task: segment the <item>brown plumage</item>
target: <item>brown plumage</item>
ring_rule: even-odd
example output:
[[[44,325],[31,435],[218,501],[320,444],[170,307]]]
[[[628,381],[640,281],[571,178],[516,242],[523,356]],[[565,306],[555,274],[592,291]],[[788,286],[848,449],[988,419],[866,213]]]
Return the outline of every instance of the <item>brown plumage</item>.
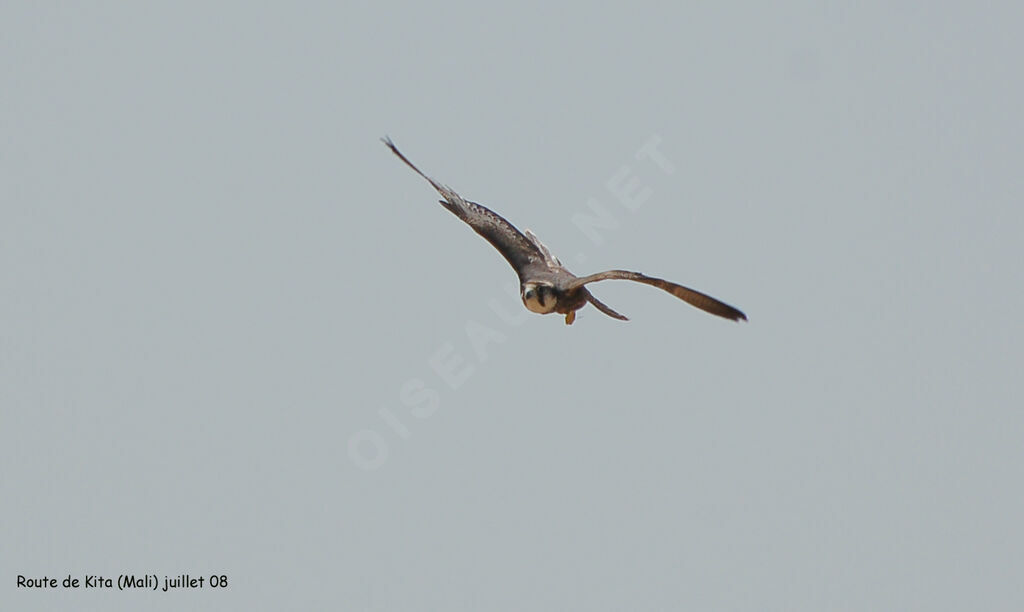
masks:
[[[734,321],[747,320],[743,312],[701,292],[664,280],[625,270],[611,270],[582,277],[578,277],[569,272],[529,230],[523,233],[498,214],[479,204],[465,200],[454,191],[424,174],[401,153],[389,138],[382,141],[408,166],[431,184],[442,197],[441,204],[467,224],[496,248],[515,270],[520,279],[521,297],[526,307],[533,312],[544,314],[555,312],[565,315],[567,325],[575,320],[575,311],[590,303],[603,313],[618,320],[629,320],[595,298],[585,286],[589,284],[605,280],[629,280],[657,287],[704,311]]]

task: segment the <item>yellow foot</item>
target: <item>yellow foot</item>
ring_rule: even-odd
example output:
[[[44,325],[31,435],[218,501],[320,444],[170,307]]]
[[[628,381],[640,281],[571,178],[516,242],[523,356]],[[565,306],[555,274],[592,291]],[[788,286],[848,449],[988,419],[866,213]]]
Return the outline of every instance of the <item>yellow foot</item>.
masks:
[[[566,316],[565,321],[567,325],[571,325],[574,322],[575,318],[575,311],[570,311],[570,312],[566,314]]]

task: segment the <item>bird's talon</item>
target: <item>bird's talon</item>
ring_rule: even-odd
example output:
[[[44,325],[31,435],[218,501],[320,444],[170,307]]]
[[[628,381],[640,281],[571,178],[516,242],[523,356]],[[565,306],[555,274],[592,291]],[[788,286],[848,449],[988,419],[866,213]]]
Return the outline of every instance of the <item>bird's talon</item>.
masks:
[[[575,318],[575,311],[570,311],[570,312],[566,314],[566,318],[565,321],[567,325],[571,325],[574,322]]]

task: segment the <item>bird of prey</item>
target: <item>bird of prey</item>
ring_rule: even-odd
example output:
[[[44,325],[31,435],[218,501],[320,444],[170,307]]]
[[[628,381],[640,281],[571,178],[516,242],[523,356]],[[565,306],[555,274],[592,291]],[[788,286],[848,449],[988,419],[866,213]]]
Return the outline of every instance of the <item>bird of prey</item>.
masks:
[[[614,279],[635,281],[659,288],[704,311],[734,321],[747,320],[743,312],[716,299],[692,289],[664,280],[625,270],[610,270],[578,278],[568,270],[531,231],[521,232],[505,219],[486,207],[466,200],[449,188],[426,175],[405,157],[390,139],[384,138],[383,143],[410,168],[430,183],[441,196],[440,203],[495,247],[514,269],[520,280],[521,298],[526,308],[534,313],[547,314],[555,312],[565,315],[565,323],[570,326],[575,319],[575,312],[589,302],[606,315],[623,321],[629,320],[595,298],[585,286],[591,283]]]

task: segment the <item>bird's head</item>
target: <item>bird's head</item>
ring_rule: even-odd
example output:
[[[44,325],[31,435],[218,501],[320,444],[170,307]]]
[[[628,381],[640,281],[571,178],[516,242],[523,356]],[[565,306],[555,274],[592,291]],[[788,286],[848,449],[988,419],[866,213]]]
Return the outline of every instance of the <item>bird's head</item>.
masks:
[[[557,300],[556,291],[553,284],[548,282],[532,282],[523,283],[521,287],[521,294],[522,300],[527,309],[534,313],[547,314],[555,311]]]

